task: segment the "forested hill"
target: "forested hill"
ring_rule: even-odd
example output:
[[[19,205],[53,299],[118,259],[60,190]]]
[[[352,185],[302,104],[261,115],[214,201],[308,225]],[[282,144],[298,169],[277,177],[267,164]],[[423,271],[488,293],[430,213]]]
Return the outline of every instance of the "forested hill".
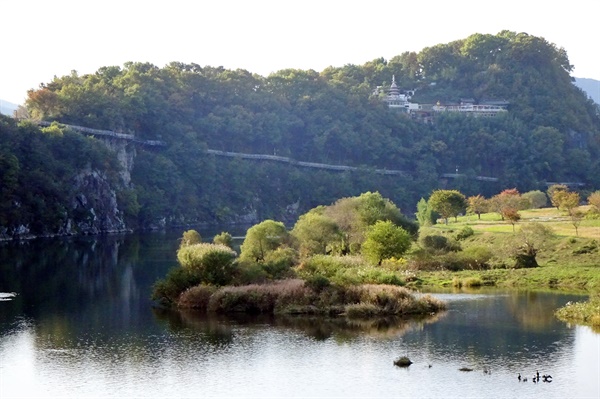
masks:
[[[590,189],[600,187],[600,108],[574,85],[567,53],[541,37],[505,31],[495,35],[476,34],[464,39],[423,49],[420,53],[406,52],[387,60],[381,58],[358,65],[333,66],[321,71],[287,69],[263,77],[246,71],[174,62],[162,68],[143,62],[101,68],[94,74],[60,76],[29,93],[27,107],[32,118],[132,134],[141,139],[165,141],[167,146],[160,149],[137,148],[130,182],[121,188],[129,226],[196,221],[239,221],[244,214],[249,218],[282,217],[364,191],[379,191],[406,210],[413,210],[418,199],[444,184],[470,194],[492,194],[510,186],[521,190],[544,189],[547,181],[580,182]],[[489,100],[508,101],[508,110],[493,118],[471,117],[456,113],[438,113],[430,120],[415,118],[382,102],[394,76],[399,89],[414,90],[413,104],[451,104],[467,98],[479,104]],[[206,150],[275,155],[300,161],[405,171],[403,176],[388,176],[367,172],[336,172],[301,168],[291,165],[212,156]],[[497,177],[497,182],[475,180],[475,176]],[[458,171],[459,178],[447,180],[441,176]]]

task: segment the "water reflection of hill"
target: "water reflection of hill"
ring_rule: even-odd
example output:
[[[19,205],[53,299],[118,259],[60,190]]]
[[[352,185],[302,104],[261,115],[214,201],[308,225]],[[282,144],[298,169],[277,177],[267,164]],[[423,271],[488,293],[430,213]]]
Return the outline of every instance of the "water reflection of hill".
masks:
[[[20,242],[6,242],[0,244],[0,290],[16,291],[18,295],[10,304],[0,307],[0,321],[9,321],[17,317],[29,317],[41,321],[46,320],[45,325],[70,323],[71,328],[87,328],[101,321],[106,330],[130,324],[141,317],[150,317],[149,287],[174,263],[174,253],[177,242],[176,238],[155,234],[147,237],[132,235],[118,235],[102,237],[83,237],[67,239],[42,239]]]

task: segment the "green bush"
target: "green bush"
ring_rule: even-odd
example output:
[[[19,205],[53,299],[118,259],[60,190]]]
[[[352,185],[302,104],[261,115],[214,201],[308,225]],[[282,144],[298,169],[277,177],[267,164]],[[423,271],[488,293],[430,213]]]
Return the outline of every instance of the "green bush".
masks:
[[[234,277],[232,283],[236,285],[240,285],[257,284],[264,283],[268,280],[269,276],[260,263],[255,262],[251,260],[247,260],[237,259],[234,269]]]
[[[195,230],[191,229],[184,232],[182,236],[180,246],[187,246],[197,244],[202,242],[202,239],[200,234]]]
[[[475,287],[480,287],[484,285],[484,284],[483,280],[478,277],[470,277],[463,279],[457,278],[459,277],[454,277],[452,283],[453,287],[459,288],[466,287],[474,288]]]
[[[404,281],[395,273],[386,271],[379,268],[369,268],[361,271],[361,277],[360,282],[364,284],[380,284],[395,285],[400,286],[404,285]]]
[[[489,248],[481,246],[468,247],[465,251],[457,252],[451,252],[440,254],[433,254],[427,251],[415,251],[407,264],[407,269],[413,270],[430,271],[434,271],[447,270],[451,271],[468,270],[484,270],[490,268],[490,264],[493,254]]]
[[[459,240],[463,240],[474,235],[474,230],[469,226],[464,226],[456,235],[456,239]]]
[[[545,192],[537,190],[531,191],[522,194],[522,198],[527,199],[531,205],[530,208],[536,209],[546,207],[548,202],[548,198]]]
[[[362,258],[354,256],[338,256],[316,255],[307,259],[299,266],[298,271],[302,276],[321,275],[331,279],[331,278],[348,269],[357,268],[361,267],[364,263]]]
[[[474,250],[470,251],[454,253],[449,253],[441,257],[441,259],[443,269],[452,271],[467,270],[484,270],[489,268],[488,262],[491,258],[491,255],[482,248],[478,254],[478,250]]]
[[[596,293],[591,295],[587,302],[569,302],[563,307],[558,309],[555,313],[558,318],[566,322],[589,325],[595,328],[596,332],[600,326],[600,294]]]
[[[199,276],[202,282],[207,284],[222,285],[228,284],[233,279],[234,265],[234,260],[237,255],[232,249],[224,245],[216,244],[201,243],[181,247],[177,252],[177,257],[180,264],[183,268]]]
[[[263,269],[271,279],[279,279],[288,277],[292,277],[292,266],[297,262],[297,253],[293,248],[285,247],[280,247],[266,255],[264,261],[261,265]]]
[[[230,248],[233,248],[233,238],[230,233],[226,232],[221,232],[220,234],[216,235],[213,239],[213,243],[215,244],[219,244],[224,245]]]
[[[189,288],[201,283],[201,279],[198,275],[180,267],[170,269],[165,278],[157,281],[154,285],[152,291],[152,299],[160,302],[165,305],[171,305],[177,303],[178,300],[181,293]]]
[[[350,310],[351,314],[358,316],[364,315],[371,316],[379,314],[392,315],[398,315],[419,314],[435,312],[445,309],[445,304],[441,301],[428,295],[426,295],[418,299],[415,297],[405,288],[386,285],[374,285],[367,284],[348,288],[345,293],[346,309],[346,314]]]
[[[347,317],[352,319],[369,318],[373,317],[378,316],[382,313],[380,308],[376,305],[372,303],[357,303],[355,304],[350,304],[345,306],[345,313]]]
[[[494,256],[493,252],[489,247],[478,245],[466,248],[462,253],[465,259],[471,259],[473,264],[478,266],[472,268],[476,269],[481,269],[486,268],[490,261]]]
[[[456,251],[460,250],[460,244],[453,242],[446,237],[439,235],[428,235],[421,237],[420,242],[423,247],[429,250],[449,252],[450,251]]]
[[[318,293],[329,287],[331,284],[328,278],[325,277],[321,275],[316,275],[312,276],[309,276],[305,281],[305,286]]]
[[[373,265],[358,256],[338,256],[316,255],[305,260],[296,270],[297,274],[306,280],[314,276],[319,276],[328,279],[331,283],[339,286],[343,286],[365,284],[379,284],[402,285],[405,283],[397,274],[397,269],[391,270],[387,267]]]

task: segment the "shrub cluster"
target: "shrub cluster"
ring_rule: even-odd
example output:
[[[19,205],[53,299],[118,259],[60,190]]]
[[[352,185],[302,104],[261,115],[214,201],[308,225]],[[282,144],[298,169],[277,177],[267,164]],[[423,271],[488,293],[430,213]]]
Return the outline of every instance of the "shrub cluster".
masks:
[[[433,254],[427,251],[416,251],[407,263],[407,269],[411,270],[432,271],[437,271],[446,270],[450,271],[471,270],[485,270],[491,268],[491,261],[493,257],[493,252],[488,247],[480,246],[473,246],[459,252],[451,252],[439,254]]]
[[[433,234],[431,235],[425,235],[420,238],[420,243],[426,250],[433,251],[443,252],[458,251],[461,249],[460,245],[452,240],[444,236],[440,235]]]
[[[404,281],[398,276],[397,271],[396,263],[390,261],[383,264],[383,266],[377,266],[365,261],[361,256],[338,256],[316,255],[312,257],[304,260],[296,269],[297,274],[301,277],[306,279],[316,276],[321,276],[326,278],[333,283],[339,285],[382,284],[403,285]]]
[[[199,277],[201,281],[208,284],[221,285],[228,284],[232,279],[234,267],[234,261],[237,255],[235,251],[225,245],[219,244],[199,243],[180,247],[177,253],[177,258],[182,268]]]
[[[151,298],[158,301],[164,305],[171,305],[176,304],[181,293],[187,289],[201,283],[202,279],[198,275],[180,267],[175,267],[170,270],[164,279],[160,279],[154,284]]]
[[[459,240],[463,240],[474,235],[474,230],[469,226],[464,226],[456,235],[456,239]]]

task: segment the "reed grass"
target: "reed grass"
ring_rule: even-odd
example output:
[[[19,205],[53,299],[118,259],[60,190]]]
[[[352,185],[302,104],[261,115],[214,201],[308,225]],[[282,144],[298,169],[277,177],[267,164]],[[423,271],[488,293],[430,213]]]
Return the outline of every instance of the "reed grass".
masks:
[[[315,291],[301,279],[288,279],[265,284],[254,284],[243,286],[229,286],[217,288],[202,285],[189,289],[182,294],[178,303],[178,307],[199,309],[216,313],[236,313],[299,314],[343,314],[349,317],[398,316],[436,313],[446,308],[445,303],[428,295],[417,298],[407,289],[392,285],[376,285],[372,284],[345,286],[327,286]]]

